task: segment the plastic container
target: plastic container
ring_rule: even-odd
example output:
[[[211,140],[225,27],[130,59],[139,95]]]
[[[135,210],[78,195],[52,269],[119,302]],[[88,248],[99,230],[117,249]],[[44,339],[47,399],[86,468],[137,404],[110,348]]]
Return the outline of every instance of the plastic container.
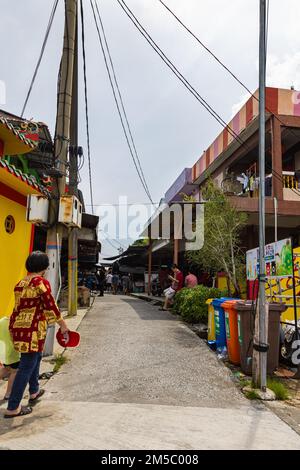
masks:
[[[225,319],[226,339],[228,354],[229,361],[234,364],[239,365],[240,363],[240,349],[238,329],[238,323],[237,312],[235,308],[235,303],[236,305],[237,300],[227,300],[220,306],[224,309],[225,315]]]
[[[215,342],[216,340],[215,325],[214,312],[214,308],[212,304],[212,303],[214,299],[210,298],[211,299],[207,299],[206,303],[208,306],[208,341],[211,342]]]
[[[221,305],[227,300],[233,300],[229,298],[218,298],[213,300],[212,304],[214,309],[215,332],[216,338],[216,348],[218,352],[224,353],[224,349],[227,349],[226,335],[225,320],[225,315],[224,310]]]
[[[244,373],[248,375],[252,375],[253,336],[254,330],[254,316],[255,302],[249,301],[241,301],[235,303],[235,308],[237,312],[238,329],[240,348],[241,368]],[[268,338],[269,349],[267,355],[267,373],[271,375],[278,366],[279,360],[280,334],[280,319],[281,315],[287,308],[283,303],[269,303]]]

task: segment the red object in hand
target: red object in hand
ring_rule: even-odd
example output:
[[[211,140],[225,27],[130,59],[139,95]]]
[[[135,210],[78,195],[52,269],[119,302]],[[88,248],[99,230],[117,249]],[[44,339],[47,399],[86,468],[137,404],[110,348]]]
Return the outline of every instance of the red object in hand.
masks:
[[[60,329],[59,329],[56,335],[56,338],[61,347],[76,347],[79,345],[80,341],[80,335],[78,332],[69,330],[63,334]]]

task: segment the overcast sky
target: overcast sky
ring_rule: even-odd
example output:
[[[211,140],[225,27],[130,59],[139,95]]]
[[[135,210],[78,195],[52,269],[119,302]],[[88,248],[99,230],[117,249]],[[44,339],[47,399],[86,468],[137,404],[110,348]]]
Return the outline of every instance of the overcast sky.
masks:
[[[120,86],[148,185],[154,201],[159,201],[184,167],[191,167],[221,130],[220,126],[171,73],[134,27],[115,0],[100,0],[99,2]],[[116,111],[97,37],[89,0],[84,0],[86,20],[86,36],[93,183],[95,204],[117,203],[120,195],[128,197],[129,202],[147,202],[147,198],[135,172]],[[258,0],[164,0],[202,41],[233,70],[253,92],[258,86]],[[157,0],[127,0],[128,4],[154,39],[205,99],[227,122],[245,97],[245,92],[180,26]],[[0,79],[6,83],[6,103],[0,106],[13,113],[20,113],[39,53],[54,0],[0,0],[0,12],[1,62]],[[300,36],[299,32],[300,0],[270,0],[268,51],[268,86],[300,88]],[[53,134],[55,119],[57,73],[62,50],[64,2],[60,0],[59,6],[44,57],[25,117],[47,122]],[[86,148],[82,76],[80,82],[80,144]],[[89,203],[87,164],[83,171],[81,188],[84,192],[86,202]],[[103,247],[106,255],[116,253],[106,242]]]

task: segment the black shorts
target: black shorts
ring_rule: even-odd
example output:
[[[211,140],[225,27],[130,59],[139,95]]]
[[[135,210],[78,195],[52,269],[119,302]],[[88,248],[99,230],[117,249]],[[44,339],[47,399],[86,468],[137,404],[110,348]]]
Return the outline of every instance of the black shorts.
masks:
[[[14,370],[18,369],[20,362],[16,362],[8,365],[4,364],[3,363],[4,367],[14,369]]]

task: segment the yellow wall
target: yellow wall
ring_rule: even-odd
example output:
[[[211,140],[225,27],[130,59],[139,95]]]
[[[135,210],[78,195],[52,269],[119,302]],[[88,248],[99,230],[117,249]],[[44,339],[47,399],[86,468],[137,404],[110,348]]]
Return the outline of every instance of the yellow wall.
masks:
[[[286,304],[288,308],[282,315],[281,318],[282,321],[294,321],[294,308],[293,291],[293,287],[292,278],[281,278],[280,281],[282,291],[280,296],[280,294],[276,280],[269,280],[266,284],[266,294],[268,301],[282,302]],[[296,297],[297,313],[297,318],[300,319],[300,288],[300,282],[298,270],[295,266],[300,266],[300,247],[294,249],[294,253],[295,259],[294,258],[295,272],[295,280],[297,299]]]
[[[13,293],[14,287],[20,279],[26,275],[25,262],[30,250],[31,231],[32,225],[26,221],[26,208],[17,203],[6,198],[0,195],[0,317],[12,314],[14,302],[14,297]],[[5,220],[8,215],[14,216],[15,222],[15,230],[12,234],[8,234],[5,229]]]

